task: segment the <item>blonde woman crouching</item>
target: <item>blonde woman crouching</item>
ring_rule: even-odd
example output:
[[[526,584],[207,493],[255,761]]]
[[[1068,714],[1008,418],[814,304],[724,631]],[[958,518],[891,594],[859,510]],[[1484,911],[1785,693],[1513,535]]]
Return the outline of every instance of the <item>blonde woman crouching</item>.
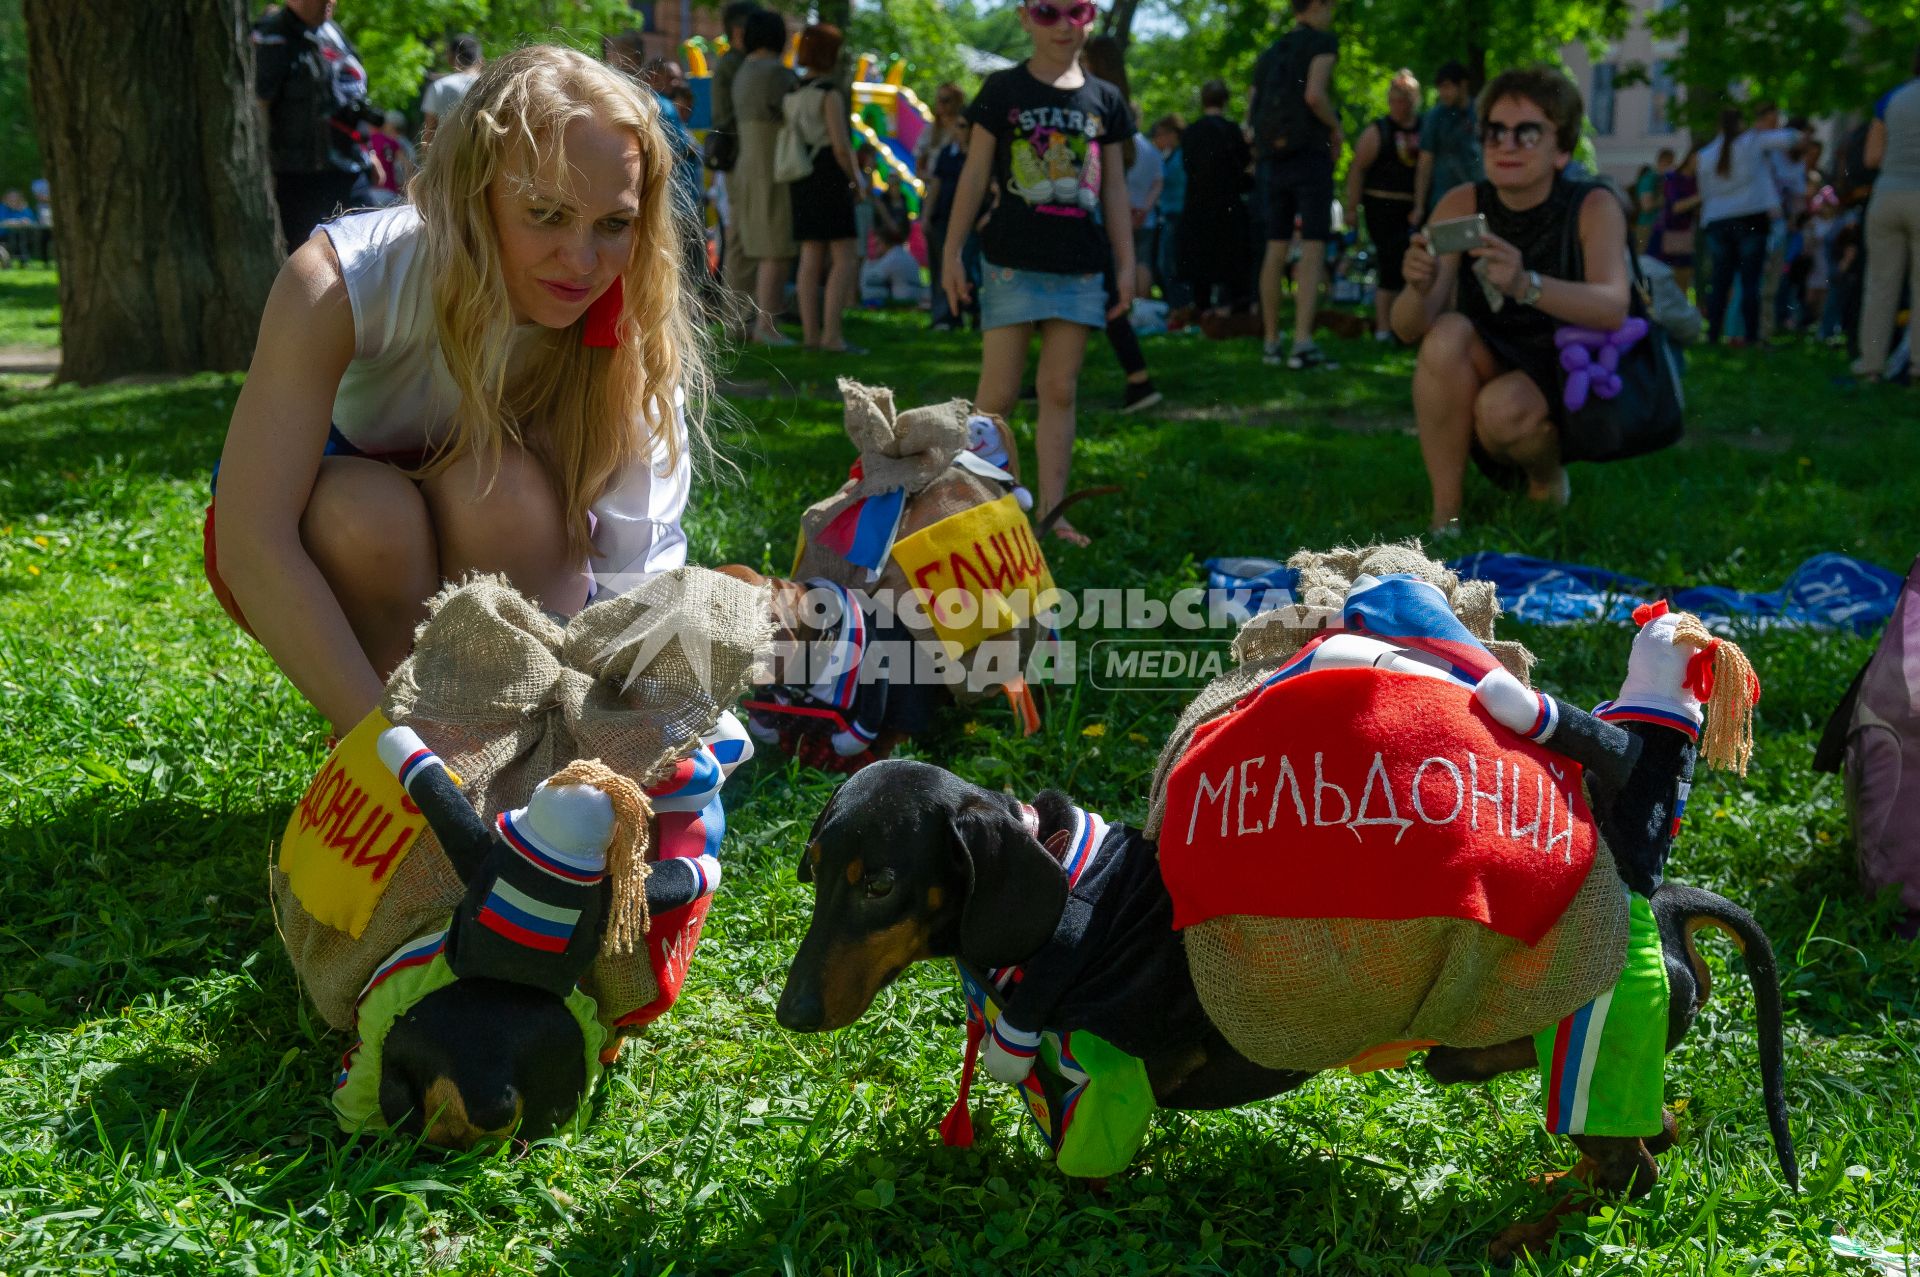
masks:
[[[710,383],[672,214],[671,154],[652,99],[619,74],[571,50],[535,45],[489,63],[459,108],[443,123],[405,204],[325,223],[285,264],[267,302],[253,363],[230,424],[206,528],[206,570],[217,597],[342,734],[372,710],[439,584],[476,572],[503,573],[547,611],[570,616],[592,597],[685,562],[681,519]]]

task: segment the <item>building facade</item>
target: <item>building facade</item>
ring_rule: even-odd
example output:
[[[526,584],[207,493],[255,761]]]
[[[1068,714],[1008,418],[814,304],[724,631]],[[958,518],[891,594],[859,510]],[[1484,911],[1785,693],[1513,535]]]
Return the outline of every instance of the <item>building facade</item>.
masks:
[[[1652,165],[1660,149],[1671,148],[1683,156],[1690,142],[1684,129],[1670,117],[1670,109],[1677,101],[1678,90],[1668,70],[1669,61],[1683,44],[1683,39],[1655,39],[1646,27],[1646,15],[1664,6],[1663,0],[1632,0],[1633,17],[1628,32],[1598,55],[1591,55],[1583,44],[1570,44],[1561,51],[1565,66],[1582,93],[1601,171],[1625,184],[1633,180],[1642,165]]]
[[[639,34],[646,58],[662,58],[681,61],[684,42],[697,36],[712,41],[723,35],[718,5],[695,6],[691,0],[628,0],[634,15],[632,29]]]

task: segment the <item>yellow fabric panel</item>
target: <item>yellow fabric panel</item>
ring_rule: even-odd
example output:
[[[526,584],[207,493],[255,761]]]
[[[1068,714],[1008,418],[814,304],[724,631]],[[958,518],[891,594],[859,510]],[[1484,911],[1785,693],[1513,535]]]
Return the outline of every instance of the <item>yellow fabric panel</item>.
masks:
[[[290,817],[282,840],[278,864],[300,904],[315,920],[360,938],[398,866],[413,847],[426,822],[401,785],[377,756],[376,741],[392,725],[377,708],[337,744]]]
[[[891,555],[917,593],[935,632],[947,647],[949,656],[957,658],[984,640],[1010,630],[1031,615],[1038,599],[1053,588],[1051,575],[1027,517],[1011,494],[948,517],[894,543]]]

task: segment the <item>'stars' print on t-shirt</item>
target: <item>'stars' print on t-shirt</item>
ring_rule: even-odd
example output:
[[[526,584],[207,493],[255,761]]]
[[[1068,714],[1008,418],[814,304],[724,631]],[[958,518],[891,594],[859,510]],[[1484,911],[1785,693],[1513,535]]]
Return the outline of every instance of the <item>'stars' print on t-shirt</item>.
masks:
[[[1132,134],[1131,116],[1124,98],[1115,86],[1091,77],[1070,90],[1040,81],[1023,65],[989,75],[965,116],[994,138],[993,182],[998,194],[982,238],[985,260],[999,267],[1063,274],[1096,274],[1107,266],[1111,250],[1108,229],[1101,224],[1102,146],[1118,144]]]
[[[1102,116],[1075,108],[1043,106],[1009,110],[1009,122],[1012,128],[1010,192],[1029,203],[1039,214],[1080,218],[1090,217],[1099,204],[1101,164],[1097,139],[1103,132]]]

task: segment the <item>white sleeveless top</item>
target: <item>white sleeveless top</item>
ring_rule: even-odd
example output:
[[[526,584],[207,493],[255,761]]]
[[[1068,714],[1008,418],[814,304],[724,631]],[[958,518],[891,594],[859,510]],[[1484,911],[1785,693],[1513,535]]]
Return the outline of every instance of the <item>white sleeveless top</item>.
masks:
[[[337,390],[332,420],[339,433],[358,450],[371,455],[421,452],[443,436],[459,398],[439,347],[434,323],[431,281],[424,266],[422,222],[414,207],[403,204],[344,216],[318,228],[329,239],[343,274],[355,328],[355,351]],[[617,476],[590,509],[593,519],[591,566],[598,591],[623,592],[646,576],[686,564],[686,538],[680,524],[691,486],[684,417],[675,409],[680,444],[678,465],[667,466],[665,446],[656,443],[651,463],[636,463]]]

